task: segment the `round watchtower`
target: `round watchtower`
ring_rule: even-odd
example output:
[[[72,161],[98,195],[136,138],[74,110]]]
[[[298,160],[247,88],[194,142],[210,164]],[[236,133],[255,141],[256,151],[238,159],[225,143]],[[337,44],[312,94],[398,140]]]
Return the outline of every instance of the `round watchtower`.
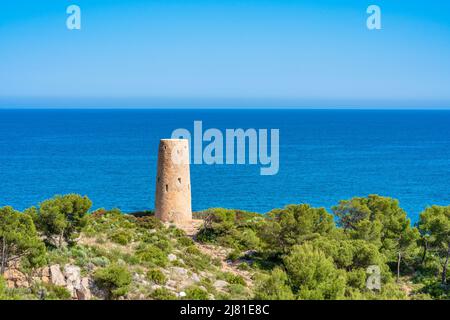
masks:
[[[159,144],[155,204],[155,217],[164,222],[170,222],[179,225],[184,225],[192,222],[191,193],[189,159],[189,144],[187,139],[162,139]]]

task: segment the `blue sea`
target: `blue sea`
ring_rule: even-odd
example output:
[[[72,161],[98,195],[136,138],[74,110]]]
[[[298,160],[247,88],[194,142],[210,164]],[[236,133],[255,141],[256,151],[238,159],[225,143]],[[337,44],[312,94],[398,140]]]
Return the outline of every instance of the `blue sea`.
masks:
[[[138,110],[11,110],[0,110],[0,206],[9,205],[22,210],[56,194],[77,193],[90,196],[96,208],[120,208],[124,213],[154,208],[156,163],[159,138],[169,138],[174,129],[185,128],[192,131],[194,120],[201,120],[204,128],[231,129],[235,128],[280,129],[280,169],[278,175],[261,177],[259,165],[191,165],[193,210],[199,210],[214,207],[238,208],[263,213],[275,208],[295,203],[307,203],[329,209],[343,199],[371,194],[378,194],[397,198],[414,222],[422,210],[431,204],[450,205],[450,111],[374,110]]]

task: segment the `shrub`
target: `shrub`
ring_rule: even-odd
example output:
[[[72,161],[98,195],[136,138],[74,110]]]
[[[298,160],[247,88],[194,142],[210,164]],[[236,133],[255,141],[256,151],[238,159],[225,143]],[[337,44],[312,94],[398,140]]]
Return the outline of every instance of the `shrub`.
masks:
[[[111,265],[107,267],[97,270],[94,276],[95,281],[98,286],[103,289],[107,291],[108,298],[117,298],[126,295],[129,289],[132,279],[130,272],[124,267],[116,265]]]
[[[194,245],[194,241],[191,238],[185,237],[184,236],[180,238],[179,237],[178,242],[181,246],[186,247],[192,246]]]
[[[5,272],[9,264],[16,261],[21,260],[22,264],[21,266],[29,269],[34,266],[42,265],[46,262],[45,257],[45,246],[36,230],[32,217],[28,215],[19,212],[10,207],[0,208],[0,243],[2,243],[2,249],[0,252],[0,276]]]
[[[47,300],[70,300],[72,296],[70,292],[64,287],[58,286],[51,284],[42,284],[44,285],[38,287],[37,290],[35,290],[38,295],[40,299]]]
[[[247,299],[248,297],[246,287],[240,284],[231,284],[228,286],[228,290],[230,294],[230,296],[234,299]]]
[[[0,300],[6,300],[7,298],[7,287],[5,279],[0,274]]]
[[[224,274],[224,278],[228,283],[233,284],[237,284],[241,285],[246,286],[246,283],[243,277],[239,275],[228,272],[225,272]]]
[[[167,289],[165,288],[158,288],[152,292],[151,297],[155,300],[174,300],[177,298],[176,295]]]
[[[68,194],[70,195],[56,196],[52,199],[42,202],[39,207],[37,219],[37,225],[47,238],[47,242],[51,242],[56,246],[61,247],[64,240],[70,242],[72,242],[78,233],[80,232],[86,221],[85,216],[93,204],[89,198],[74,194]]]
[[[160,238],[158,240],[153,243],[153,245],[157,247],[167,254],[171,252],[173,248],[171,243],[168,239]]]
[[[211,261],[212,263],[210,256],[206,255],[202,253],[196,248],[194,246],[196,254],[187,254],[184,260],[185,264],[191,267],[196,270],[205,270],[211,268]]]
[[[150,230],[154,229],[158,230],[162,228],[163,226],[162,222],[153,216],[146,216],[148,217],[136,218],[136,225],[141,228],[146,230]]]
[[[238,260],[240,258],[241,254],[242,253],[238,250],[233,250],[229,255],[228,253],[227,260],[233,261],[233,262]]]
[[[101,256],[97,256],[99,257],[94,257],[91,261],[95,266],[104,267],[106,267],[110,262],[108,258]]]
[[[243,263],[239,263],[237,266],[238,269],[243,271],[247,271],[251,270],[251,269],[250,265],[246,262],[241,262]]]
[[[258,280],[257,285],[255,291],[255,299],[260,300],[292,300],[295,298],[293,293],[288,283],[288,276],[283,270],[279,268],[275,268],[270,275],[264,277]]]
[[[244,211],[219,208],[211,209],[201,213],[198,213],[205,221],[204,225],[197,235],[197,240],[204,242],[217,243],[217,244],[233,248],[246,249],[251,249],[247,246],[256,247],[259,240],[249,226],[250,224],[257,225],[252,221],[256,218],[261,218],[258,214]]]
[[[336,269],[331,258],[327,257],[324,253],[308,244],[293,247],[291,254],[284,258],[284,263],[291,281],[293,290],[298,294],[299,298],[303,299],[324,300],[331,299],[333,300],[343,298],[345,287],[345,278],[344,271]]]
[[[138,249],[136,254],[138,258],[139,258],[141,262],[146,262],[156,266],[165,267],[168,263],[168,259],[166,254],[159,248],[155,246],[151,245],[147,245]]]
[[[152,269],[147,272],[147,279],[152,282],[159,285],[163,285],[167,282],[167,278],[166,277],[160,270],[156,269]]]
[[[186,251],[188,254],[197,255],[201,254],[201,252],[195,245],[191,245],[186,248]]]
[[[208,293],[204,290],[198,287],[193,286],[191,287],[190,287],[185,290],[186,294],[186,299],[191,300],[209,300],[209,298]]]
[[[110,240],[118,244],[125,245],[129,244],[133,239],[133,235],[130,231],[124,230],[118,230],[109,236]]]

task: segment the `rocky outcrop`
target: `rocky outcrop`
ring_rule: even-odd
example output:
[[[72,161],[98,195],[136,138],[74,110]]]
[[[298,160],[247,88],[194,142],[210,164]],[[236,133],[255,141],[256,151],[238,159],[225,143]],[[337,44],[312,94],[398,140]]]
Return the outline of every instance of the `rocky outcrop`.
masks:
[[[88,300],[93,297],[92,290],[97,291],[93,282],[89,277],[81,277],[81,271],[80,267],[73,265],[65,265],[63,273],[59,265],[53,265],[49,267],[50,272],[51,283],[55,285],[64,287],[71,293],[72,299],[83,300]],[[100,292],[97,293],[101,294]]]
[[[50,266],[50,275],[51,283],[58,286],[64,286],[66,285],[65,278],[61,270],[59,265],[54,265]]]
[[[22,288],[26,288],[30,287],[30,284],[25,274],[16,269],[11,268],[6,271],[5,271],[4,275],[3,275],[9,288],[17,288],[21,287]]]
[[[81,289],[81,271],[79,267],[78,266],[70,265],[66,265],[64,268],[64,275],[66,283],[66,287],[71,294],[73,299],[79,298],[77,292],[82,290]]]
[[[223,280],[218,280],[214,282],[213,285],[217,290],[222,290],[226,288],[229,284],[229,283]]]

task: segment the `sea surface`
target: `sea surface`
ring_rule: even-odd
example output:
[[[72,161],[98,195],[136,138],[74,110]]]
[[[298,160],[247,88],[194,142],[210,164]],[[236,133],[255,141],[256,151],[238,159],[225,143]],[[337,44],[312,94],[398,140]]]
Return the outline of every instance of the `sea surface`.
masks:
[[[93,200],[94,208],[121,208],[125,213],[154,208],[156,163],[159,138],[169,138],[174,129],[185,128],[193,132],[194,120],[201,120],[204,128],[232,129],[237,128],[280,129],[280,171],[275,176],[260,176],[260,165],[191,165],[193,210],[199,210],[214,207],[238,208],[263,213],[275,208],[295,203],[307,203],[329,209],[343,199],[371,194],[378,194],[397,198],[414,222],[422,210],[431,204],[450,205],[450,111],[387,110],[131,110],[0,110],[0,206],[10,205],[22,210],[56,194],[77,193],[87,195]]]

